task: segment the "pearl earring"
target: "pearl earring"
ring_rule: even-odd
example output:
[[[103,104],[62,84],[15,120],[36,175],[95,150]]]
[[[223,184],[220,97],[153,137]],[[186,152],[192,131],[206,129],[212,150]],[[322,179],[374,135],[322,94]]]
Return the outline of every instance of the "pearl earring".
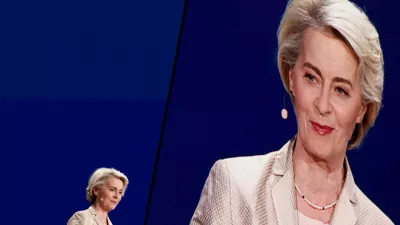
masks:
[[[286,109],[284,107],[281,112],[281,114],[282,118],[286,120],[288,116],[288,113]]]
[[[282,110],[281,109],[281,114],[282,118],[286,120],[288,116],[288,111],[286,109],[286,94],[285,92],[284,97],[283,102],[284,100],[284,106]]]

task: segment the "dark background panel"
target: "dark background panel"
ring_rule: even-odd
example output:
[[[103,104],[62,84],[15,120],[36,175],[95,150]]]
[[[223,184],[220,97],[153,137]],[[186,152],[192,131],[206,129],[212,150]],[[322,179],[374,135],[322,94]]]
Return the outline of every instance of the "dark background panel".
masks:
[[[14,73],[2,75],[18,84],[12,89],[7,88],[8,82],[0,83],[1,95],[19,97],[43,97],[47,98],[62,97],[98,97],[105,98],[116,97],[165,99],[173,63],[183,5],[183,1],[164,2],[160,1],[135,2],[129,1],[41,1],[17,1],[16,8],[15,19],[16,46],[14,50],[16,54],[16,68]]]
[[[277,47],[277,29],[287,1],[238,0],[234,1],[198,1],[189,1],[176,73],[169,110],[150,215],[150,224],[188,224],[198,203],[201,191],[213,163],[222,158],[263,154],[277,150],[296,134],[296,121],[289,99],[286,99],[289,112],[289,120],[283,120],[280,115],[283,105],[284,89],[278,72],[276,59]],[[384,106],[375,126],[368,135],[362,147],[348,153],[357,184],[395,223],[400,221],[398,214],[398,198],[395,178],[400,170],[397,163],[400,155],[396,149],[396,128],[400,125],[396,115],[398,93],[397,84],[400,80],[396,74],[397,68],[395,61],[400,56],[397,50],[400,37],[395,20],[387,15],[396,15],[396,1],[361,1],[356,1],[361,8],[365,9],[380,33],[385,60],[386,83],[384,93]]]
[[[3,63],[0,69],[0,134],[1,164],[6,178],[2,184],[3,202],[7,202],[7,216],[2,218],[2,224],[65,224],[75,211],[86,209],[89,205],[85,198],[85,190],[89,177],[94,170],[100,167],[114,167],[127,175],[130,181],[126,195],[116,210],[110,213],[111,220],[116,224],[143,224],[169,86],[181,21],[184,1],[52,1],[43,0],[39,1],[9,1],[1,11],[2,25],[1,59]]]

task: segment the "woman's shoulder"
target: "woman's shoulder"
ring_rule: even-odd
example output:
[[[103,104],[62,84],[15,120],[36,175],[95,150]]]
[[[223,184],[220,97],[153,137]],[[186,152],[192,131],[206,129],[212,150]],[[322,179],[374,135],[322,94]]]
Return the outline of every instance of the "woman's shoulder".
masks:
[[[358,186],[356,186],[356,191],[357,201],[355,207],[355,211],[359,220],[363,222],[365,222],[365,224],[377,224],[390,225],[394,225],[393,221],[374,203],[371,199],[364,194]]]
[[[278,149],[273,150],[265,154],[245,156],[240,156],[221,159],[216,162],[226,164],[226,166],[236,172],[241,172],[244,170],[252,172],[258,172],[263,169],[271,167],[278,161],[282,161],[279,159],[284,159],[283,161],[285,161],[291,145],[293,139],[291,139]],[[238,169],[237,171],[234,169]]]
[[[222,159],[217,161],[217,163],[224,164],[229,171],[231,175],[243,176],[256,175],[262,173],[263,175],[267,175],[271,173],[275,166],[282,166],[282,164],[286,165],[291,142],[290,140],[278,149],[273,150],[268,153],[261,155],[241,156]]]
[[[257,173],[266,168],[267,167],[264,166],[273,164],[275,157],[278,152],[279,151],[273,151],[263,155],[241,156],[227,158],[221,159],[216,162],[218,162],[225,165],[230,172],[231,174],[250,173]]]
[[[224,177],[227,179],[229,179],[232,184],[240,185],[241,184],[246,184],[247,188],[251,186],[250,184],[256,182],[261,175],[267,173],[272,170],[272,167],[274,163],[277,152],[278,151],[274,151],[263,155],[241,156],[220,159],[214,163],[212,170],[218,177]]]
[[[212,168],[212,173],[229,179],[236,182],[238,184],[246,184],[253,183],[258,180],[261,176],[265,177],[269,177],[277,167],[277,165],[285,164],[289,147],[290,141],[289,141],[279,149],[271,151],[269,153],[257,155],[240,156],[225,158],[216,161]]]
[[[91,214],[89,210],[90,209],[84,209],[86,210],[82,210],[74,212],[70,218],[69,219],[67,225],[85,225],[87,221],[91,218]]]

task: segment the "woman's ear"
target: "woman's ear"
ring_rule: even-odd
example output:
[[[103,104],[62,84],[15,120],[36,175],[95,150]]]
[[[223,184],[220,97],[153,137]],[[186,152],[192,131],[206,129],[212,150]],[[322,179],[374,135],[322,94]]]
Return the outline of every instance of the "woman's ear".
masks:
[[[361,124],[365,115],[366,112],[368,108],[367,105],[363,104],[362,105],[356,120],[356,123],[360,123]]]
[[[94,187],[93,189],[93,193],[95,196],[99,196],[99,188],[98,187]]]

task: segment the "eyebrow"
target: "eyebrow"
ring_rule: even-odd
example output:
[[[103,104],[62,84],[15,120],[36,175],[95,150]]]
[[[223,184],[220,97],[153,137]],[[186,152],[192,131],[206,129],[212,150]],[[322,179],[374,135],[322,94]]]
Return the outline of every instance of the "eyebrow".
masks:
[[[303,66],[303,67],[307,67],[311,69],[316,73],[322,78],[322,74],[320,70],[315,66],[308,62],[305,62]],[[343,83],[347,84],[352,88],[353,88],[352,83],[348,80],[344,78],[338,77],[336,77],[332,80],[335,82]]]
[[[118,188],[114,186],[111,185],[109,186],[115,189],[118,190]],[[119,189],[119,191],[123,191],[123,189]]]

